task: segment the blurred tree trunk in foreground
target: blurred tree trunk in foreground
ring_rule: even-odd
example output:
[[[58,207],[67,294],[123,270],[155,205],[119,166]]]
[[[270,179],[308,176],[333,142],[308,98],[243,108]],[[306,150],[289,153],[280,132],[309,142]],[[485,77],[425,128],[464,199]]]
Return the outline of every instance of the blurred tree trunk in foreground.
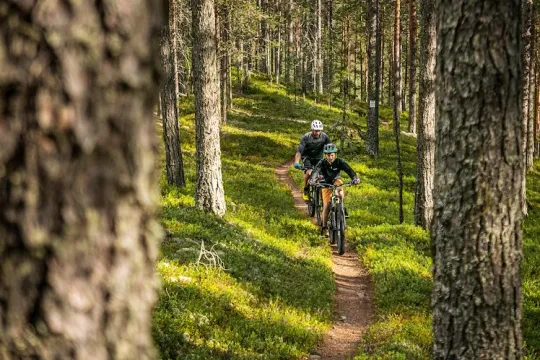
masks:
[[[155,357],[150,334],[151,312],[156,296],[154,265],[160,228],[156,220],[157,183],[156,164],[157,147],[153,109],[157,99],[159,27],[162,20],[161,7],[153,1],[121,2],[112,0],[98,6],[95,2],[61,2],[5,1],[0,4],[0,221],[0,359],[147,359]]]

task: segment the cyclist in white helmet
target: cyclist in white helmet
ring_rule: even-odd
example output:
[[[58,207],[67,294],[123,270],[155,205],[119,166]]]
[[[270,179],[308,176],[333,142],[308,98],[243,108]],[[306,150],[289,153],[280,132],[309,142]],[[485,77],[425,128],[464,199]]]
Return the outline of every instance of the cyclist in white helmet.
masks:
[[[300,160],[302,159],[305,170],[304,173],[304,186],[303,197],[304,201],[307,201],[309,197],[308,193],[309,189],[308,180],[311,174],[312,170],[323,157],[323,149],[325,145],[331,142],[329,137],[326,133],[322,132],[323,128],[323,123],[319,120],[313,120],[311,123],[311,131],[303,135],[298,146],[296,154],[294,168],[301,169]]]

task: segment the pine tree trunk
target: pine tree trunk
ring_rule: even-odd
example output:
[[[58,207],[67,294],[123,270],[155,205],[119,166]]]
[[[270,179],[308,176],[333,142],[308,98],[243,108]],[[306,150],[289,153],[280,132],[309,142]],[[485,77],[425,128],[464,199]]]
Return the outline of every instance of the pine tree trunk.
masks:
[[[316,0],[316,65],[316,94],[323,94],[323,82],[322,59],[322,0]]]
[[[281,8],[281,4],[279,0],[276,1],[276,6],[278,10],[278,24],[276,33],[277,35],[276,53],[275,74],[276,84],[280,84],[281,78],[281,61],[282,55],[281,51],[282,47],[281,30],[282,15]]]
[[[328,22],[329,40],[330,38],[329,45],[329,57],[330,55],[328,74],[329,89],[328,94],[328,106],[331,107],[333,99],[332,97],[333,92],[334,74],[334,42],[333,19],[333,0],[328,0]]]
[[[408,131],[411,133],[416,133],[416,104],[417,100],[416,93],[416,47],[417,27],[416,4],[416,0],[409,0],[409,51],[408,55],[409,59],[408,61],[409,65],[409,99],[408,103],[409,107],[409,126]]]
[[[379,5],[380,13],[378,17],[379,38],[380,40],[379,45],[379,52],[380,56],[378,64],[379,64],[379,77],[378,82],[381,84],[379,85],[380,91],[380,102],[383,103],[385,102],[385,88],[384,86],[385,82],[384,78],[385,72],[384,73],[385,67],[384,63],[385,59],[385,53],[384,49],[385,41],[384,25],[383,21],[384,17],[384,2],[381,4],[379,0]]]
[[[287,30],[287,34],[285,48],[285,69],[284,80],[287,85],[291,83],[292,60],[292,53],[291,49],[293,45],[294,40],[293,36],[294,32],[294,24],[292,18],[293,0],[287,0],[287,12],[286,19],[287,27],[286,25]]]
[[[394,77],[393,81],[394,85],[393,120],[393,128],[396,146],[397,166],[397,170],[399,186],[399,210],[398,219],[400,224],[404,222],[403,207],[403,174],[401,161],[400,144],[400,126],[401,104],[401,6],[401,0],[395,0],[395,7],[394,38],[394,50],[393,69]]]
[[[173,65],[172,67],[174,80],[175,90],[175,99],[176,103],[178,103],[180,96],[179,71],[178,50],[178,35],[179,31],[178,26],[177,1],[171,0],[169,3],[169,8],[170,16],[169,14],[170,26],[170,40],[172,46],[171,50],[173,59]]]
[[[228,40],[227,35],[227,10],[224,6],[221,7],[219,13],[215,15],[217,20],[216,23],[216,32],[219,36],[218,38],[221,43],[222,44],[218,46],[220,63],[219,67],[220,77],[220,91],[221,123],[226,125],[227,121],[228,95],[228,83],[227,74],[228,72],[227,55]]]
[[[231,27],[232,20],[231,9],[227,7],[227,19],[226,28],[227,38],[229,42],[229,47],[227,53],[227,75],[226,73],[227,79],[227,94],[229,107],[233,110],[233,90],[232,69],[233,66],[232,61],[232,57],[236,49],[235,49],[233,44],[237,44],[233,41],[235,40],[231,41],[232,25]]]
[[[379,36],[380,32],[379,25],[379,0],[370,0],[368,4],[368,31],[369,37],[368,56],[368,119],[366,139],[365,143],[368,154],[374,157],[378,157],[379,139],[378,135],[379,113],[379,73],[380,51]]]
[[[193,65],[195,97],[196,149],[196,171],[197,175],[195,201],[197,207],[215,214],[222,217],[226,210],[221,169],[220,126],[219,81],[217,71],[217,61],[215,31],[214,0],[192,0],[193,25]]]
[[[520,0],[493,1],[487,6],[484,0],[470,0],[465,3],[451,2],[439,2],[437,82],[437,139],[435,189],[435,212],[432,239],[434,246],[433,328],[434,334],[434,359],[523,359],[521,323],[522,318],[521,297],[522,221],[521,194],[523,170],[521,106],[523,77],[520,55]]]
[[[529,96],[530,86],[529,82],[530,78],[529,74],[531,61],[530,52],[531,45],[532,25],[533,0],[522,0],[522,7],[522,59],[523,73],[522,112],[523,131],[522,146],[523,161],[524,163],[523,170],[526,174],[527,167],[526,165],[527,159],[529,119]],[[528,212],[526,200],[526,177],[525,174],[522,178],[523,184],[522,183],[523,214],[527,215]]]
[[[534,78],[534,67],[535,37],[534,14],[531,14],[531,38],[530,50],[529,79],[529,87],[528,94],[529,92],[528,106],[527,115],[528,113],[527,126],[527,130],[526,134],[527,138],[526,159],[526,170],[529,170],[533,168],[534,149],[534,88],[535,81]]]
[[[156,219],[158,197],[156,163],[158,149],[153,112],[157,100],[159,60],[159,29],[164,24],[162,4],[151,1],[122,2],[110,0],[105,13],[102,6],[90,1],[60,2],[2,2],[0,15],[0,165],[0,358],[5,359],[152,359],[156,357],[151,338],[151,311],[156,299],[156,280],[154,271],[160,227]]]
[[[538,33],[536,33],[535,40],[535,88],[534,119],[534,139],[535,157],[540,157],[540,149],[538,135],[539,130],[540,112],[540,105],[539,107],[540,99],[540,67],[539,58],[538,37]],[[538,20],[538,15],[535,16],[535,22],[539,21]]]
[[[163,134],[165,147],[167,180],[169,184],[179,186],[185,186],[183,162],[180,144],[179,128],[178,123],[178,112],[175,91],[174,71],[173,66],[174,65],[169,27],[166,23],[161,30],[161,64],[163,69],[164,79],[161,86],[161,98]]]
[[[394,104],[395,104],[394,109],[395,107],[400,115],[402,106],[401,101],[401,0],[395,0],[394,5],[394,46],[392,58],[392,65],[393,63],[392,69],[394,74],[392,78]],[[397,119],[399,122],[399,115]]]
[[[356,100],[357,96],[357,69],[358,49],[358,35],[355,29],[354,34],[355,38],[353,50],[353,67],[352,65],[353,71],[353,96]]]
[[[361,41],[358,45],[359,57],[359,67],[360,65],[359,73],[360,85],[359,97],[360,101],[364,101],[365,95],[365,84],[366,80],[364,77],[364,65],[365,57],[362,46]]]
[[[415,224],[427,230],[431,229],[433,214],[433,191],[435,164],[435,99],[436,57],[436,24],[433,0],[420,0],[421,19],[422,23],[420,37],[419,95],[418,112],[417,162],[417,174],[415,198]]]
[[[388,41],[388,69],[387,88],[388,92],[387,103],[388,106],[392,106],[393,104],[394,91],[393,82],[394,77],[393,74],[394,67],[393,66],[394,56],[394,52],[393,41]]]

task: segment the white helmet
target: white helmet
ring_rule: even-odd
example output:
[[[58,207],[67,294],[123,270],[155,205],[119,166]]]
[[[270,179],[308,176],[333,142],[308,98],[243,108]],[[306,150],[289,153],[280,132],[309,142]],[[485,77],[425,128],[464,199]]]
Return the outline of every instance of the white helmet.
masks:
[[[318,130],[322,131],[323,129],[323,125],[321,121],[319,120],[313,120],[311,123],[311,129],[314,130]]]

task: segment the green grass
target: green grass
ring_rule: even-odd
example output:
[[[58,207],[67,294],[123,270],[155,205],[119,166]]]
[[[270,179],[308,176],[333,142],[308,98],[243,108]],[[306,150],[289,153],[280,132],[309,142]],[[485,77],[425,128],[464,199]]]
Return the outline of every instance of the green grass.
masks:
[[[294,208],[289,189],[278,182],[273,168],[293,156],[300,135],[309,129],[309,124],[290,120],[294,104],[278,86],[266,92],[264,82],[254,79],[255,89],[262,89],[236,100],[227,125],[222,127],[222,166],[228,212],[223,220],[194,209],[193,202],[195,176],[193,107],[190,98],[182,103],[181,134],[188,187],[180,189],[166,185],[162,177],[162,224],[172,234],[161,245],[161,256],[156,266],[162,280],[162,287],[158,303],[154,311],[153,334],[162,359],[251,359],[256,358],[279,359],[296,359],[310,353],[331,323],[332,299],[335,289],[331,268],[330,250],[325,240],[318,237],[309,219]],[[220,258],[223,268],[212,266],[212,260],[205,260],[197,264],[202,244]],[[270,106],[273,99],[291,107]]]
[[[309,122],[314,118],[322,120],[333,139],[337,137],[336,128],[332,126],[341,116],[338,109],[299,98],[297,102],[284,88],[255,77],[247,94],[236,97],[226,125],[221,129],[223,175],[228,211],[223,220],[194,209],[195,152],[192,98],[184,99],[181,105],[181,134],[188,187],[180,189],[168,186],[162,176],[162,224],[173,234],[161,245],[161,256],[156,266],[162,280],[162,290],[154,313],[153,334],[162,359],[298,359],[311,352],[330,324],[332,311],[331,302],[335,289],[331,269],[330,248],[316,234],[312,223],[295,209],[288,189],[276,180],[273,168],[293,156],[299,137],[309,130]],[[355,138],[349,150],[339,155],[350,163],[362,180],[360,186],[347,188],[347,206],[350,215],[348,241],[356,245],[358,253],[371,275],[374,289],[375,321],[368,329],[359,347],[356,359],[430,359],[432,346],[430,299],[432,283],[428,233],[413,225],[414,183],[416,167],[416,139],[401,135],[405,190],[404,197],[405,224],[398,224],[397,185],[395,147],[390,124],[380,128],[380,159],[370,159],[359,139]],[[532,208],[524,224],[524,334],[529,360],[540,358],[540,262],[540,167],[528,177],[528,200]],[[224,268],[211,266],[209,259],[197,263],[202,243],[220,257]],[[365,130],[365,118],[353,111],[349,119]],[[391,109],[381,108],[381,118],[391,122]],[[302,183],[302,172],[291,171],[297,184]],[[365,110],[365,104],[355,103],[356,108]]]
[[[523,307],[524,327],[524,339],[529,353],[530,359],[540,359],[540,332],[538,331],[540,324],[540,215],[540,166],[536,164],[533,171],[528,174],[527,181],[527,200],[529,211],[528,217],[524,220],[524,240],[523,285],[524,303]]]

